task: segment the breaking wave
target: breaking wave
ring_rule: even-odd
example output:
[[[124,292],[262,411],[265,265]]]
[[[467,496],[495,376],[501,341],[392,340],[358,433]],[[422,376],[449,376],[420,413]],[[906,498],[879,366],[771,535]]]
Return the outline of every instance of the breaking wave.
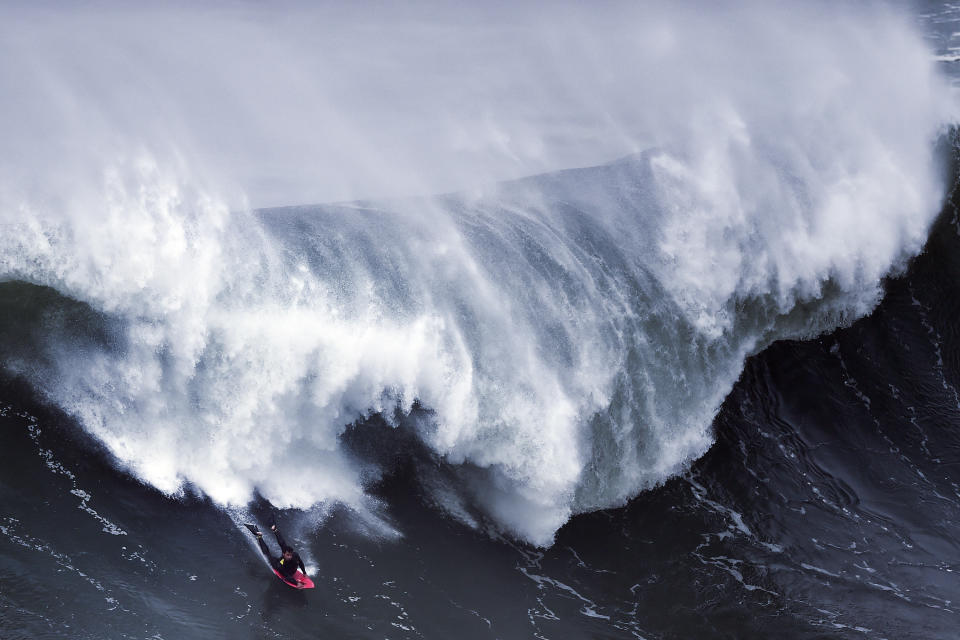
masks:
[[[57,173],[46,185],[41,162],[7,172],[0,189],[0,309],[0,353],[7,373],[25,378],[42,396],[71,414],[138,478],[171,495],[193,486],[221,504],[245,504],[256,492],[278,506],[306,508],[323,501],[369,510],[365,489],[382,475],[382,464],[343,444],[346,429],[379,439],[383,427],[408,431],[442,470],[423,464],[423,483],[440,507],[475,526],[486,520],[507,533],[544,546],[571,514],[617,505],[681,471],[710,447],[712,418],[742,370],[744,358],[780,338],[814,336],[869,313],[882,296],[882,282],[921,250],[944,191],[931,149],[948,113],[945,89],[919,36],[904,22],[884,12],[825,20],[812,8],[656,12],[651,21],[621,7],[614,36],[606,40],[583,26],[572,63],[559,59],[544,94],[521,93],[522,110],[544,118],[502,123],[508,137],[598,131],[594,154],[635,146],[646,149],[597,166],[553,172],[446,195],[245,211],[205,166],[210,155],[171,152],[169,145],[119,132],[107,151],[56,158]],[[506,86],[537,81],[544,68],[504,69]],[[547,30],[511,36],[544,46]],[[716,33],[715,22],[735,20],[740,31]],[[551,106],[563,89],[571,100],[561,112]],[[585,68],[607,72],[578,83]],[[6,86],[13,72],[4,62],[0,77]],[[518,171],[536,165],[520,157]],[[349,151],[352,160],[374,151]],[[626,61],[631,72],[611,72]]]

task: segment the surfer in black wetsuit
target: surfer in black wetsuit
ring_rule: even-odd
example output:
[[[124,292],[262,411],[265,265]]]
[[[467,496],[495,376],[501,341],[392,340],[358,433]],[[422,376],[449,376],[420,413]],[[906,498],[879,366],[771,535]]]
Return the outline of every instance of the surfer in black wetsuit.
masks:
[[[257,530],[252,529],[257,539],[258,544],[262,552],[269,562],[272,568],[279,573],[285,579],[290,582],[296,582],[294,575],[298,568],[306,575],[306,571],[302,559],[284,539],[276,525],[271,525],[271,529],[274,533],[281,550],[281,555],[277,557],[272,556],[268,547],[262,537],[262,533]]]

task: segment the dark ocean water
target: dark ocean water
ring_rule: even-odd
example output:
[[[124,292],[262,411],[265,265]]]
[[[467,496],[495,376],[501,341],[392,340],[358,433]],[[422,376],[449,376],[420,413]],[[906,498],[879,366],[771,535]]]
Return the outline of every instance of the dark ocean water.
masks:
[[[307,509],[276,509],[260,495],[246,508],[224,509],[189,482],[182,496],[171,497],[142,481],[63,408],[74,396],[51,403],[49,389],[70,388],[70,357],[86,363],[124,352],[122,314],[97,309],[98,300],[75,300],[50,287],[19,280],[0,282],[0,354],[9,373],[0,380],[0,639],[185,638],[550,638],[957,638],[960,623],[960,188],[957,136],[953,131],[939,143],[949,190],[922,254],[884,284],[884,299],[872,313],[841,329],[805,341],[779,340],[749,358],[713,422],[714,444],[703,456],[622,506],[573,515],[546,548],[517,540],[482,506],[444,501],[437,488],[462,487],[471,473],[425,444],[424,427],[433,414],[418,403],[389,421],[375,413],[354,423],[335,439],[349,459],[378,470],[367,479],[368,511],[332,503]],[[391,238],[373,208],[345,222],[333,207],[260,213],[292,254],[327,225],[350,239]],[[306,559],[316,589],[296,592],[273,578],[241,521],[254,520],[264,527],[273,517]],[[527,263],[504,254],[501,279],[531,264],[530,282],[554,277],[550,247],[522,215],[514,228],[480,224],[511,212],[480,210],[464,224],[477,243],[515,228]],[[553,219],[617,276],[618,239],[601,236],[601,225],[576,228],[582,212],[572,204]],[[377,284],[392,294],[418,295],[415,267],[399,249],[395,254],[357,251],[390,276]],[[957,9],[937,3],[917,11],[936,52],[951,66]],[[573,192],[640,162],[628,161],[540,180]],[[692,361],[675,337],[693,333],[678,315],[675,326],[629,326],[665,340],[653,352],[676,350],[683,364]],[[180,433],[174,451],[207,454],[202,434]],[[317,240],[313,249],[321,268],[340,244]],[[567,336],[563,325],[544,323],[535,339]],[[293,487],[300,469],[291,464],[276,473]],[[577,282],[562,282],[557,289],[577,302]],[[117,401],[119,416],[143,408]],[[631,294],[655,295],[631,280]],[[140,423],[130,417],[131,440],[136,441]],[[175,414],[175,400],[153,417]],[[174,358],[159,354],[161,365],[175,368]],[[211,372],[222,362],[212,358],[203,364]],[[669,312],[651,304],[651,317]],[[451,515],[452,503],[470,511]],[[413,312],[398,303],[397,316]]]

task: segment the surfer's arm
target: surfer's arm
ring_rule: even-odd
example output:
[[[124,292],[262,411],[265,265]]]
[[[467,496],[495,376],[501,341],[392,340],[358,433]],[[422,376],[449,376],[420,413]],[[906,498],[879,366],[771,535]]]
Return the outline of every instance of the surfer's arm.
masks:
[[[306,574],[306,570],[303,562],[301,558],[300,559],[298,555],[298,565],[301,571],[305,576]]]
[[[277,528],[275,524],[270,528],[274,533],[278,543],[282,549],[287,546],[285,541],[280,532],[279,528]]]

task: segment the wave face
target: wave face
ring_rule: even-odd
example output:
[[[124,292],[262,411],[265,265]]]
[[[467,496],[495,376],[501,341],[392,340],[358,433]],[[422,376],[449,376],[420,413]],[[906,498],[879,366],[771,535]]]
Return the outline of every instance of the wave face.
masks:
[[[450,195],[238,212],[227,184],[248,178],[234,166],[207,168],[214,152],[172,150],[157,115],[150,122],[160,134],[122,117],[94,122],[93,132],[111,131],[110,144],[56,155],[46,181],[40,163],[52,149],[41,136],[15,171],[9,156],[1,192],[0,276],[5,307],[18,309],[3,320],[3,366],[77,419],[135,476],[168,494],[194,487],[221,504],[245,504],[256,492],[278,506],[306,508],[319,502],[340,502],[362,512],[371,508],[363,490],[383,472],[381,462],[344,443],[346,428],[374,442],[383,426],[408,431],[428,453],[421,480],[440,508],[467,522],[546,546],[571,514],[614,506],[678,473],[712,446],[712,418],[741,372],[744,358],[780,338],[814,336],[869,313],[880,300],[882,280],[922,248],[943,192],[930,148],[946,113],[946,95],[921,40],[904,21],[865,7],[824,22],[819,7],[654,11],[646,18],[623,8],[584,22],[573,55],[553,63],[543,93],[521,93],[518,104],[500,104],[508,92],[488,96],[496,133],[479,135],[478,182],[505,153],[522,172],[552,152],[569,164],[577,141],[598,134],[587,155],[639,147],[648,150],[590,168],[559,171]],[[57,103],[71,117],[54,119],[46,106],[35,117],[77,144],[90,97],[45,75],[46,86],[27,86],[20,109],[49,96],[51,84],[76,100]],[[424,181],[394,176],[369,188],[399,192],[457,180],[437,170],[453,152],[440,147],[409,156]],[[533,34],[520,29],[507,40],[534,45],[533,61],[550,59],[549,34],[559,18]],[[495,140],[552,140],[559,132],[567,137],[524,157],[506,141],[495,153],[487,147]],[[508,88],[545,77],[540,63],[504,72]],[[374,150],[350,147],[343,162],[382,168]],[[91,85],[90,92],[126,115],[137,108]],[[348,117],[352,102],[330,98],[327,112]],[[452,99],[425,79],[426,98]],[[444,69],[426,64],[423,77],[444,79]],[[196,144],[189,110],[181,134]],[[462,25],[446,25],[443,42],[455,40]],[[3,62],[0,79],[8,87],[14,70]],[[607,39],[591,29],[618,23]],[[530,121],[505,118],[515,112],[538,114]],[[624,79],[610,71],[627,63],[632,70]],[[717,34],[717,19],[738,27]],[[54,55],[36,62],[57,69]],[[11,148],[29,146],[21,132]]]

